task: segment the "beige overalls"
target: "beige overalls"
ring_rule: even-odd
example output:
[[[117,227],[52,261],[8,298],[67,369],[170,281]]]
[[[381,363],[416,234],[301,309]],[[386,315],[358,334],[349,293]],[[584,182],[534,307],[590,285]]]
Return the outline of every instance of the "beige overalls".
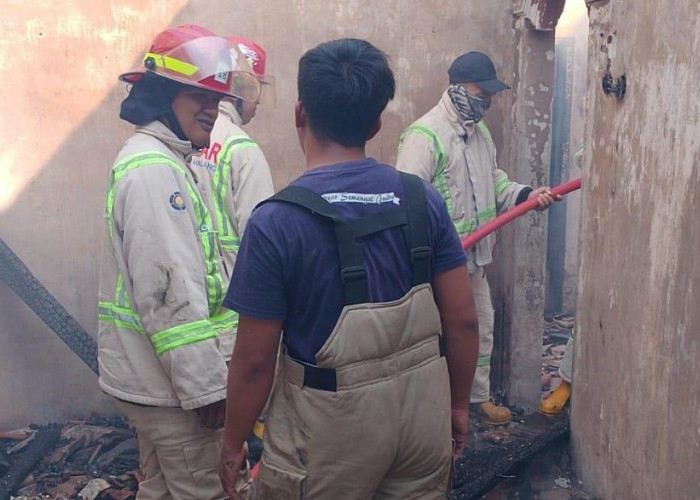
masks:
[[[450,388],[446,362],[441,350],[441,322],[430,284],[431,249],[428,245],[427,209],[423,185],[416,176],[401,173],[407,206],[399,206],[376,215],[348,222],[341,218],[332,205],[313,192],[292,185],[271,199],[301,205],[319,215],[333,220],[338,242],[346,304],[330,336],[316,355],[316,366],[308,365],[283,355],[266,422],[263,454],[259,473],[248,498],[261,499],[445,499],[450,487],[452,447],[451,436]],[[405,296],[392,302],[369,303],[361,237],[398,226],[402,226],[410,252],[414,286]]]

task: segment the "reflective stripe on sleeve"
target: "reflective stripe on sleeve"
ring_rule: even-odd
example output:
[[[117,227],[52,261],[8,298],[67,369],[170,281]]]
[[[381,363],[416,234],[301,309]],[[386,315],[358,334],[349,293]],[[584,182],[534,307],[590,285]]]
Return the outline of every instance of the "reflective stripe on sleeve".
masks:
[[[145,334],[145,331],[141,325],[138,315],[129,309],[107,302],[99,302],[98,307],[98,311],[99,319],[108,323],[143,334]]]
[[[415,124],[410,126],[405,130],[400,139],[401,144],[407,135],[414,133],[422,135],[427,138],[433,147],[433,160],[435,168],[435,174],[432,183],[441,196],[445,201],[450,217],[454,217],[454,208],[449,188],[449,185],[445,175],[446,168],[449,162],[449,158],[446,154],[442,144],[436,132],[430,128],[423,125]]]
[[[157,354],[161,355],[176,348],[214,338],[218,336],[209,320],[200,320],[191,323],[187,323],[159,332],[151,337],[151,341]]]
[[[224,141],[222,148],[221,159],[217,164],[213,179],[214,198],[215,208],[215,216],[219,233],[219,239],[223,248],[228,252],[237,252],[240,244],[240,240],[239,236],[234,228],[233,223],[226,207],[225,201],[230,185],[231,156],[234,151],[246,148],[257,147],[256,143],[246,136],[235,136]]]
[[[478,356],[477,361],[477,367],[479,367],[490,366],[491,360],[491,355],[485,355],[481,356]]]

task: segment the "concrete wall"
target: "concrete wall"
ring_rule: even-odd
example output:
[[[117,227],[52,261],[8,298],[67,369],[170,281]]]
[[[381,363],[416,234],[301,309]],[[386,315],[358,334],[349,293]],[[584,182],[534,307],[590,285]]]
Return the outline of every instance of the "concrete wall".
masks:
[[[493,264],[488,271],[492,279],[495,315],[495,341],[491,377],[493,390],[504,395],[508,403],[520,406],[528,411],[535,410],[541,392],[542,321],[544,309],[546,239],[547,213],[531,212],[500,231]],[[563,0],[515,0],[514,5],[514,29],[512,90],[504,99],[509,99],[509,113],[504,125],[508,133],[502,147],[499,165],[508,172],[511,180],[534,186],[548,186],[551,130],[551,111],[554,71],[554,28],[563,8]]]
[[[575,358],[572,428],[577,468],[588,490],[606,499],[696,499],[700,490],[700,330],[700,217],[700,142],[700,4],[695,0],[621,0],[590,2],[589,84],[582,203],[582,259],[579,294],[578,343]],[[614,78],[626,75],[627,93],[621,102],[602,92],[601,80],[608,69]]]
[[[577,148],[583,141],[583,133],[586,109],[585,102],[587,83],[588,19],[585,0],[569,0],[566,4],[564,12],[557,27],[557,37],[563,37],[574,38],[573,91],[570,141],[571,151],[567,180],[581,177],[580,161],[575,156]],[[580,207],[580,193],[567,196],[566,241],[566,248],[564,269],[565,275],[562,305],[562,312],[571,313],[576,311],[580,257],[579,251]]]
[[[452,0],[276,0],[260,1],[168,0],[99,2],[84,0],[41,0],[25,3],[2,0],[0,5],[7,14],[0,21],[0,79],[4,101],[0,132],[5,139],[5,150],[0,159],[0,236],[90,333],[96,332],[97,259],[102,231],[101,213],[107,173],[115,155],[131,129],[117,118],[119,103],[126,93],[115,77],[136,64],[156,32],[172,24],[200,22],[223,34],[234,33],[254,38],[267,48],[269,72],[278,78],[278,107],[261,111],[249,131],[260,142],[273,168],[275,184],[278,189],[302,172],[303,164],[293,125],[296,65],[303,51],[326,39],[347,36],[367,38],[389,53],[398,83],[397,97],[384,115],[384,131],[370,144],[370,153],[387,162],[393,162],[400,130],[435,104],[446,83],[446,67],[459,52],[476,49],[490,52],[504,77],[513,76],[512,0],[492,0],[486,9],[481,3]],[[0,282],[0,427],[86,416],[91,410],[112,412],[108,399],[100,395],[93,374]],[[503,143],[510,103],[503,98],[488,117],[497,143]]]

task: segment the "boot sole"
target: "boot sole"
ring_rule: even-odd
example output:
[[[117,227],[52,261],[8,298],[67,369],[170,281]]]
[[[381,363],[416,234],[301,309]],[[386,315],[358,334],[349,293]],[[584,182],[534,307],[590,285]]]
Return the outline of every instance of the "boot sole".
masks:
[[[541,408],[538,408],[538,412],[547,416],[558,416],[563,412],[563,408],[553,411],[548,411]]]
[[[482,423],[494,426],[499,426],[506,425],[512,422],[512,418],[505,421],[495,421],[484,419],[480,419]]]

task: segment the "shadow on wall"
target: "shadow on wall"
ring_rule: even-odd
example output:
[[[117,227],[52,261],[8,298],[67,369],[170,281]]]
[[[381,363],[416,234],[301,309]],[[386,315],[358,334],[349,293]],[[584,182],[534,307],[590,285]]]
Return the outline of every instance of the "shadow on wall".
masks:
[[[21,64],[43,67],[54,58],[50,83],[37,88],[31,74],[25,74],[27,80],[9,91],[17,98],[8,102],[9,116],[17,117],[17,124],[4,122],[4,134],[16,133],[19,140],[32,144],[19,155],[26,160],[13,163],[9,181],[24,177],[30,180],[14,201],[0,213],[0,235],[37,277],[77,320],[94,336],[97,328],[96,306],[99,268],[99,258],[103,229],[102,213],[107,176],[115,155],[131,132],[131,127],[118,119],[119,103],[126,94],[125,86],[116,82],[118,72],[137,64],[144,49],[139,41],[162,29],[159,22],[143,28],[133,40],[114,44],[111,37],[122,37],[129,24],[117,14],[134,15],[127,6],[93,6],[86,1],[64,10],[58,5],[18,13],[18,18],[26,17],[26,37],[39,37],[43,42],[30,46]],[[61,420],[67,416],[82,417],[93,411],[114,412],[106,397],[99,391],[95,376],[4,284],[0,282],[0,365],[4,367],[0,379],[0,425],[5,426]],[[146,9],[145,17],[158,17],[166,7],[178,2],[156,2]],[[112,67],[110,60],[129,60],[126,68]],[[114,19],[105,24],[103,11],[109,8]],[[89,74],[95,60],[101,61],[102,66]],[[98,98],[94,107],[84,101]],[[70,131],[62,140],[55,135]],[[115,78],[106,86],[104,80]],[[35,104],[27,108],[26,100]]]

